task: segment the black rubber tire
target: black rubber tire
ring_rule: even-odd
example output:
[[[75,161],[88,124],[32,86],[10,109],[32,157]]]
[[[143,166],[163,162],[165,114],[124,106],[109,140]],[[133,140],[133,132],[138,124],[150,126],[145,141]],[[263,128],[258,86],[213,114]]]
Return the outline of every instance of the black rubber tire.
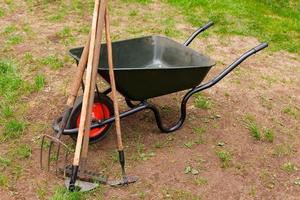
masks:
[[[82,103],[83,99],[83,96],[81,96],[77,98],[75,103],[74,104],[73,111],[70,116],[67,126],[68,129],[76,128],[77,120],[77,119],[81,112]],[[113,103],[109,97],[101,93],[99,93],[99,96],[96,92],[95,95],[94,102],[96,103],[100,103],[106,105],[109,111],[111,117],[112,116],[113,116],[114,111],[113,107]],[[105,128],[100,134],[94,137],[90,137],[90,144],[93,144],[102,140],[106,137],[112,127],[112,124],[114,123],[109,123]],[[69,136],[75,141],[77,140],[77,134],[73,134]]]

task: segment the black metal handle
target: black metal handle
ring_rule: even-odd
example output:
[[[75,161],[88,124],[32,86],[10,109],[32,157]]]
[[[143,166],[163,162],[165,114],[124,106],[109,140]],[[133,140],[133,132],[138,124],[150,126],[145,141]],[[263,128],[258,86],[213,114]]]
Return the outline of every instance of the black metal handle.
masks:
[[[209,28],[214,25],[214,22],[211,21],[209,22],[195,31],[184,43],[185,46],[189,46],[194,39],[201,33],[208,29]]]
[[[268,48],[268,43],[264,42],[265,43],[262,43],[256,47],[252,49],[255,51],[255,53],[260,51],[266,48],[267,46]]]
[[[195,93],[196,93],[211,87],[213,86],[220,81],[233,70],[249,57],[253,55],[267,47],[268,47],[268,43],[263,43],[245,53],[239,58],[230,65],[212,80],[193,89],[190,92],[187,96],[188,96],[188,98]]]

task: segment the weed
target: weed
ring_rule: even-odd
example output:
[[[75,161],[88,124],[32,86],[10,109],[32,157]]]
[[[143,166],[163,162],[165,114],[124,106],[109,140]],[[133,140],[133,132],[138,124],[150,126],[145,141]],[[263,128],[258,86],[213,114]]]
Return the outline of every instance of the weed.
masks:
[[[18,35],[13,35],[9,37],[8,38],[6,42],[7,44],[16,45],[22,43],[23,39],[22,36]]]
[[[196,142],[191,141],[187,141],[189,142],[184,143],[184,146],[190,149],[191,148],[192,148],[195,143]]]
[[[268,109],[269,110],[273,109],[272,108],[272,102],[270,101],[271,100],[263,96],[260,97],[262,98],[260,98],[262,106]]]
[[[7,186],[8,184],[8,177],[0,173],[0,186]]]
[[[195,195],[189,191],[184,190],[180,189],[168,188],[164,189],[163,190],[163,199],[172,199],[189,200],[201,200],[201,197]]]
[[[129,16],[132,17],[137,16],[138,12],[139,11],[133,10],[132,10],[129,12]]]
[[[212,103],[210,99],[206,97],[201,94],[198,94],[195,99],[194,103],[197,108],[208,109],[210,109],[212,107]]]
[[[260,140],[261,138],[261,134],[259,129],[256,124],[257,123],[251,122],[247,124],[248,127],[252,136],[257,140]]]
[[[27,63],[32,63],[34,60],[33,56],[30,52],[26,52],[24,55],[24,61]]]
[[[6,105],[1,105],[2,113],[5,118],[9,118],[13,116],[13,112],[14,113],[12,108],[10,107],[12,106]]]
[[[32,151],[30,146],[25,144],[23,144],[18,147],[17,148],[15,153],[17,156],[17,157],[22,159],[29,158],[31,155]]]
[[[276,180],[274,175],[272,175],[269,171],[265,170],[263,170],[260,174],[260,179],[263,185],[266,187],[271,189],[275,187]]]
[[[294,151],[294,149],[292,145],[288,144],[280,144],[282,145],[277,145],[274,150],[273,153],[273,155],[280,157],[291,155]]]
[[[84,199],[84,194],[80,192],[76,191],[74,192],[70,192],[64,187],[58,187],[55,191],[54,195],[49,199],[52,200],[79,200]]]
[[[38,74],[40,75],[36,75],[34,79],[34,90],[37,91],[41,91],[44,87],[45,83],[45,79],[44,75]]]
[[[229,167],[231,163],[232,157],[231,153],[225,150],[220,150],[222,151],[217,152],[217,155],[222,163],[222,168],[227,168]]]
[[[264,136],[264,137],[266,140],[267,141],[271,143],[274,141],[274,136],[275,138],[273,131],[269,129],[265,129]]]
[[[38,197],[38,199],[42,200],[46,199],[47,192],[47,188],[40,185],[37,186],[37,192],[36,190]]]
[[[5,12],[3,8],[0,8],[0,17],[3,17],[5,14]]]
[[[7,35],[14,33],[17,31],[17,27],[14,25],[9,25],[5,27],[2,33],[2,34]]]
[[[0,167],[2,168],[10,166],[11,162],[12,161],[8,159],[1,156],[0,157]]]
[[[63,65],[63,61],[58,58],[58,57],[54,55],[50,55],[50,56],[45,57],[41,59],[41,63],[45,65],[50,66],[50,68],[56,70],[62,68],[64,64]]]
[[[284,113],[294,117],[296,118],[300,116],[300,109],[296,107],[288,106],[287,107],[283,109],[283,111]]]
[[[206,178],[202,177],[197,177],[194,179],[194,183],[199,186],[203,185],[207,185],[208,184],[208,180]]]
[[[4,128],[3,137],[4,135],[4,140],[8,139],[12,139],[19,138],[23,133],[25,129],[25,123],[21,121],[15,120],[17,119],[12,119],[5,123]]]
[[[287,162],[283,164],[281,168],[283,170],[288,173],[291,173],[297,171],[298,169],[296,165],[290,162]]]
[[[244,117],[244,121],[251,134],[256,140],[260,140],[261,138],[261,133],[255,121],[254,115],[253,117],[251,114],[246,114]]]
[[[67,27],[64,27],[61,31],[57,33],[57,35],[63,43],[65,45],[69,45],[74,43],[75,42],[75,38],[73,37],[72,30],[71,28],[66,26]]]

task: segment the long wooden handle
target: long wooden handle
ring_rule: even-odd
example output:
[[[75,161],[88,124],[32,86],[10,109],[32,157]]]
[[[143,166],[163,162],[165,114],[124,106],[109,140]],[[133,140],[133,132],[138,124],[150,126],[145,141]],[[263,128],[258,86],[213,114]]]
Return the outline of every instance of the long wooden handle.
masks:
[[[71,88],[67,102],[67,106],[72,107],[77,97],[77,96],[81,83],[85,69],[86,68],[88,59],[90,42],[91,34],[89,34],[88,39],[88,40],[85,45],[78,65],[76,74],[72,85]]]
[[[75,151],[75,153],[73,163],[74,166],[79,166],[81,151],[83,139],[85,125],[88,112],[88,106],[90,94],[91,83],[93,67],[93,59],[95,46],[97,23],[99,11],[100,0],[96,0],[93,15],[92,25],[91,36],[89,51],[88,61],[86,73],[86,82],[85,89],[83,97],[83,101],[79,129],[76,146]]]
[[[123,151],[123,147],[121,131],[120,118],[119,112],[118,101],[116,93],[116,89],[115,78],[113,68],[112,46],[111,41],[110,33],[110,29],[109,16],[108,9],[106,9],[105,22],[106,40],[107,44],[108,60],[109,70],[110,82],[112,90],[112,97],[114,105],[115,122],[116,126],[117,139],[117,143],[118,151]]]
[[[89,143],[89,139],[91,120],[92,115],[91,115],[93,107],[94,100],[95,88],[97,77],[98,67],[100,58],[100,54],[102,37],[102,32],[103,34],[105,12],[107,5],[107,0],[102,0],[100,4],[99,14],[98,18],[97,29],[95,48],[93,60],[93,71],[92,73],[93,75],[91,83],[91,87],[89,103],[88,113],[86,121],[84,136],[82,148],[81,162],[82,162],[81,166],[84,167],[87,159]]]

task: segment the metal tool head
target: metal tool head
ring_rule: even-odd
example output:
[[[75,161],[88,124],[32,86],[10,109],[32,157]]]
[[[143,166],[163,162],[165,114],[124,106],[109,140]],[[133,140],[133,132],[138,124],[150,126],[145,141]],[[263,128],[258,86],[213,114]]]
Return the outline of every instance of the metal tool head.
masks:
[[[47,164],[47,170],[50,171],[50,167],[52,159],[55,163],[55,170],[57,174],[58,168],[58,163],[60,159],[61,148],[62,149],[64,150],[64,159],[63,157],[64,163],[64,165],[65,167],[68,159],[69,154],[73,151],[70,148],[57,137],[44,134],[43,136],[42,134],[40,153],[40,165],[41,169],[44,169],[45,164],[43,163],[46,162]],[[46,159],[44,156],[44,154],[43,152],[48,150]],[[57,150],[55,151],[57,152],[53,152],[53,149]],[[49,143],[49,146],[48,144],[46,141],[50,142]],[[55,155],[53,158],[52,155]],[[53,147],[55,146],[56,148]]]
[[[125,177],[121,178],[123,179],[115,180],[109,180],[108,179],[107,184],[114,187],[127,185],[129,184],[136,183],[134,182],[138,181],[139,177],[135,176],[127,176]]]
[[[77,180],[76,182],[75,189],[76,191],[87,192],[92,190],[98,187],[99,185],[100,184],[88,182],[80,180]],[[70,178],[66,178],[65,181],[65,186],[69,189]]]

